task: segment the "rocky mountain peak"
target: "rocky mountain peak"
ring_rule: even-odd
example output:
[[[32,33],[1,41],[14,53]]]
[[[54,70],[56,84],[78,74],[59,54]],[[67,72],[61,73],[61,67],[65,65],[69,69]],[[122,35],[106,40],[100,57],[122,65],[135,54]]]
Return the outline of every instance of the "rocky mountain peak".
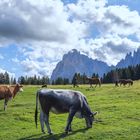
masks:
[[[74,74],[77,73],[81,73],[81,74],[85,73],[89,76],[90,76],[94,73],[98,73],[101,76],[108,71],[109,71],[110,67],[105,63],[101,61],[95,60],[92,59],[85,55],[80,53],[80,52],[75,49],[72,50],[68,52],[68,53],[64,55],[62,61],[59,62],[56,67],[53,71],[51,78],[53,80],[57,79],[59,77],[65,78],[69,78],[71,80]]]
[[[134,66],[138,64],[140,64],[140,46],[137,50],[137,51],[132,52],[134,53],[131,52],[126,55],[125,59],[123,59],[115,66],[118,68],[122,68],[130,66]]]

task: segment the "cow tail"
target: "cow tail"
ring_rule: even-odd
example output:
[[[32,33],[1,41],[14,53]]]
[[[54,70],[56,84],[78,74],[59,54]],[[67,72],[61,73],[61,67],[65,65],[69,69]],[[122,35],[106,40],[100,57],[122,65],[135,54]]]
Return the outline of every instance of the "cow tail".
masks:
[[[38,100],[39,92],[37,92],[36,97],[36,104],[35,115],[35,119],[36,129],[37,127],[37,123],[38,111]]]

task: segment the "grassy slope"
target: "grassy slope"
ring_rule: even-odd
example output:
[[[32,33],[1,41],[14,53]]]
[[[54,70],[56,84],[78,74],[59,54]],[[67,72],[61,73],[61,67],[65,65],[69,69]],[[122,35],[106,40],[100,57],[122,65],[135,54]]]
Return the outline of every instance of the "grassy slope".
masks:
[[[97,111],[100,113],[96,116],[96,120],[92,129],[86,130],[85,127],[85,121],[80,119],[74,118],[72,125],[73,129],[73,132],[66,136],[63,134],[64,130],[66,124],[67,114],[63,114],[59,115],[51,114],[50,117],[51,128],[55,134],[52,136],[48,136],[48,134],[41,134],[39,120],[38,123],[38,129],[35,128],[34,120],[35,100],[35,92],[39,87],[33,87],[28,86],[24,87],[24,92],[16,97],[13,101],[8,103],[8,108],[4,113],[3,108],[3,101],[0,101],[0,140],[4,139],[12,139],[10,140],[18,139],[22,140],[27,139],[48,139],[52,140],[59,139],[74,140],[78,139],[83,140],[87,140],[91,139],[98,140],[96,139],[103,140],[116,140],[120,139],[125,140],[123,139],[130,140],[136,140],[140,139],[140,80],[139,82],[135,82],[133,87],[115,87],[111,84],[104,85],[100,88],[93,89],[89,89],[87,85],[81,86],[75,89],[81,91],[87,96],[89,104],[93,111]],[[54,87],[50,86],[50,88],[65,88],[72,89],[72,86],[56,86]]]

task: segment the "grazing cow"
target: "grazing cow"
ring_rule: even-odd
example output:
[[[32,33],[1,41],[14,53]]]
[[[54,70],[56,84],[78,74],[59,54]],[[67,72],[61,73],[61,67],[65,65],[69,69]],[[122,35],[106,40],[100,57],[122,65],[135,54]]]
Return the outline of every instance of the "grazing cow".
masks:
[[[47,84],[44,84],[43,86],[42,84],[42,88],[44,88],[44,87],[47,88]]]
[[[16,86],[9,86],[11,87],[5,86],[0,86],[0,100],[4,99],[4,110],[6,110],[7,105],[8,101],[16,96],[17,92],[22,91],[23,91],[22,87],[24,87],[18,84],[14,85]]]
[[[100,78],[93,78],[87,77],[86,79],[88,80],[91,88],[93,87],[92,84],[95,84],[95,88],[98,84],[100,88],[101,84],[101,82]]]
[[[37,126],[37,122],[38,104],[38,99],[40,103],[40,117],[41,129],[43,133],[45,133],[44,128],[44,123],[45,123],[49,134],[53,134],[52,133],[49,123],[49,113],[50,111],[56,114],[64,113],[68,113],[69,111],[69,114],[65,131],[67,133],[70,131],[72,131],[71,127],[71,123],[73,119],[74,116],[76,116],[80,118],[85,118],[86,124],[88,128],[90,128],[92,127],[92,123],[94,119],[94,115],[98,114],[96,113],[98,112],[91,112],[91,110],[87,102],[86,98],[81,92],[77,91],[70,90],[46,89],[42,89],[38,91],[36,95],[36,103],[35,118],[36,128]]]
[[[126,85],[128,84],[130,86],[134,85],[133,84],[133,81],[130,79],[120,79],[119,81],[121,87],[122,83],[124,87]]]

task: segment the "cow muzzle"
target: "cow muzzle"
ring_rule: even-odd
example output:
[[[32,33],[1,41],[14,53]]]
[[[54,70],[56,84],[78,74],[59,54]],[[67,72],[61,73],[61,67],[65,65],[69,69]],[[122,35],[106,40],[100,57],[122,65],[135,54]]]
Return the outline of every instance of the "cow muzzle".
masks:
[[[21,88],[20,87],[19,92],[23,92],[23,89]]]
[[[92,128],[93,123],[94,119],[94,116],[98,113],[96,112],[91,112],[93,113],[85,118],[86,122],[87,128]]]
[[[86,122],[87,129],[88,128],[92,128],[92,122],[93,122],[92,118],[85,118]]]
[[[87,124],[87,128],[92,128],[92,124]]]

